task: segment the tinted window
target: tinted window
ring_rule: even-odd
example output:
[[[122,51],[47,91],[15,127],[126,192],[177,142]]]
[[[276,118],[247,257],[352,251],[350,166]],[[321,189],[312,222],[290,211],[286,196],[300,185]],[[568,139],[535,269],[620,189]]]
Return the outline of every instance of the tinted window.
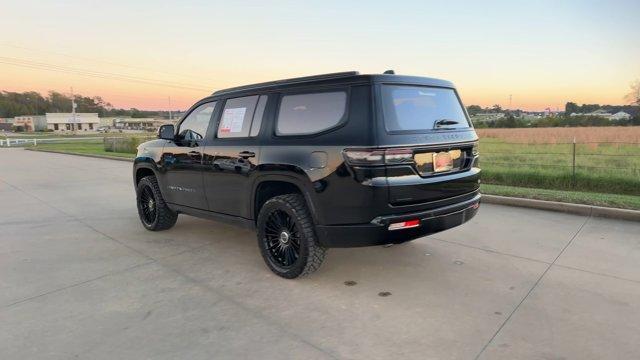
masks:
[[[261,125],[267,101],[267,95],[263,95],[259,98],[258,102],[253,120],[251,127],[250,134],[251,137],[257,136],[260,130]]]
[[[251,121],[254,115],[258,98],[257,94],[256,96],[252,96],[232,99],[227,100],[221,118],[217,133],[218,138],[248,137],[251,126]]]
[[[453,89],[411,86],[382,85],[382,97],[385,127],[389,131],[424,130],[430,130],[434,129],[435,122],[441,120],[441,128],[448,129],[469,127],[464,111]]]
[[[320,132],[336,126],[341,120],[345,113],[347,93],[340,90],[340,92],[329,92],[293,95],[287,95],[283,96],[280,104],[276,131],[278,135],[291,135],[310,134]]]
[[[215,107],[216,102],[212,102],[201,105],[191,112],[183,122],[180,125],[178,133],[184,140],[198,140],[204,138]]]

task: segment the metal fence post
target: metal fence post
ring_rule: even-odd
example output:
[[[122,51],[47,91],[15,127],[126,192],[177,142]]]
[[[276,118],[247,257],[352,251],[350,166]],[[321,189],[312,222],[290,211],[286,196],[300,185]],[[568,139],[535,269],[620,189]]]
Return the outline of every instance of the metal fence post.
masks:
[[[573,150],[572,169],[572,185],[575,189],[576,183],[576,139],[574,136],[573,143]]]

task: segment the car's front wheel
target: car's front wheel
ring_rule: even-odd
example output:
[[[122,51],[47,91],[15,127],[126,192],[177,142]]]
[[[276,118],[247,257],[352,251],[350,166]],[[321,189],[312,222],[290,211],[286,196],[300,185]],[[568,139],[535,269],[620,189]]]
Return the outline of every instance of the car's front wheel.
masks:
[[[257,220],[258,234],[258,246],[267,265],[274,273],[284,278],[290,279],[310,274],[319,268],[325,257],[326,249],[318,244],[314,229],[314,224],[307,207],[303,196],[299,194],[287,194],[274,197],[268,200],[261,209]]]
[[[149,230],[154,231],[166,230],[174,226],[177,220],[178,214],[167,207],[163,198],[155,176],[146,176],[140,180],[136,188],[137,206],[139,217],[144,227]]]

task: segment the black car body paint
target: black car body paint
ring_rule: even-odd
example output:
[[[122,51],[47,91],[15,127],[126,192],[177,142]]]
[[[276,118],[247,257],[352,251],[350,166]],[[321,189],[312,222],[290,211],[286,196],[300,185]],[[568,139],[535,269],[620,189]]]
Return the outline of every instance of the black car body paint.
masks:
[[[205,134],[198,140],[154,140],[141,145],[132,171],[136,183],[144,176],[155,175],[164,198],[170,208],[176,212],[226,221],[254,228],[260,208],[269,196],[295,191],[304,197],[312,217],[320,244],[326,247],[346,247],[376,245],[408,241],[462,224],[475,215],[479,205],[480,170],[477,166],[478,157],[473,148],[478,138],[465,113],[468,126],[434,130],[431,126],[423,131],[390,132],[384,127],[380,88],[386,84],[420,86],[427,88],[451,89],[457,98],[454,85],[448,81],[420,77],[393,75],[362,75],[355,73],[342,73],[239,87],[217,92],[195,104],[176,127],[179,131],[181,122],[199,105],[216,102]],[[282,96],[319,92],[343,92],[347,94],[344,116],[328,129],[313,134],[279,136],[275,130]],[[348,164],[344,152],[349,149],[377,149],[381,151],[399,149],[415,154],[424,153],[427,159],[434,153],[452,150],[460,151],[459,167],[453,172],[421,174],[415,163],[366,166]],[[253,95],[266,95],[266,103],[257,135],[237,138],[220,138],[217,134],[226,100]],[[391,223],[418,218],[419,226],[408,229],[388,230]]]

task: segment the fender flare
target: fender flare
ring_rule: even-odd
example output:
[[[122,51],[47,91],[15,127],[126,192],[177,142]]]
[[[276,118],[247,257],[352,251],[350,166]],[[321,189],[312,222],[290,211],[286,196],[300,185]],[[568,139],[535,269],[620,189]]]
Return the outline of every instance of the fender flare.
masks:
[[[250,210],[251,214],[255,214],[256,198],[257,190],[261,183],[268,181],[277,181],[289,183],[297,187],[305,199],[313,220],[317,225],[319,222],[319,215],[315,205],[316,204],[315,195],[311,181],[305,175],[288,172],[276,172],[268,171],[267,173],[261,174],[254,179],[251,190]]]
[[[148,158],[139,157],[134,160],[133,170],[133,174],[134,187],[136,183],[137,174],[140,169],[147,169],[151,170],[158,180],[160,181],[159,175],[159,170],[156,164],[153,160],[154,159]]]

